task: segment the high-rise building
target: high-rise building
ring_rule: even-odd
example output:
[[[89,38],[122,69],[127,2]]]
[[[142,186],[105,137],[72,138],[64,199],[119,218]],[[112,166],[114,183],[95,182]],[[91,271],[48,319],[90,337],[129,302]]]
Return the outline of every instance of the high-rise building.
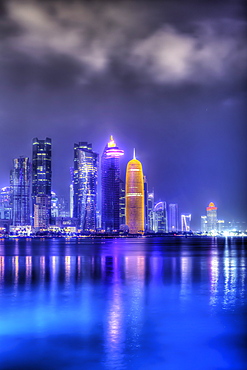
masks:
[[[33,224],[35,228],[43,229],[47,229],[49,226],[51,219],[50,213],[51,211],[51,200],[48,195],[44,195],[40,194],[42,195],[37,195],[35,198],[33,218]]]
[[[29,158],[20,157],[13,160],[13,170],[11,170],[10,179],[11,190],[13,210],[12,214],[13,226],[19,226],[30,225],[30,167]]]
[[[191,231],[191,224],[190,226],[191,220],[191,214],[185,213],[187,214],[181,214],[181,231],[183,232],[187,232]]]
[[[174,204],[170,203],[168,207],[168,228],[169,232],[177,232],[178,230],[178,204]]]
[[[147,232],[153,232],[154,230],[154,191],[152,192],[148,192],[147,201]]]
[[[167,231],[167,215],[166,202],[160,201],[154,207],[154,231],[157,233],[166,233]]]
[[[74,198],[73,203],[74,208],[73,213],[73,217],[77,218],[78,222],[78,226],[80,230],[88,232],[96,231],[96,217],[97,195],[98,162],[98,154],[92,151],[92,144],[88,144],[87,142],[80,142],[74,145],[74,160],[73,183],[73,194]]]
[[[51,217],[54,218],[58,217],[59,215],[58,198],[55,192],[51,191]]]
[[[121,190],[120,177],[120,166],[119,159],[124,153],[124,151],[118,148],[112,136],[111,136],[109,141],[104,150],[101,159],[101,180],[102,194],[101,199],[102,203],[101,214],[102,229],[107,232],[118,231],[120,226],[120,214],[121,210],[120,205]]]
[[[3,187],[0,192],[0,219],[5,220],[12,220],[12,202],[11,189],[8,185],[8,187]]]
[[[210,202],[208,206],[207,208],[206,206],[207,218],[207,230],[208,232],[212,232],[217,230],[217,208],[213,202]]]
[[[129,233],[133,234],[140,233],[144,233],[144,186],[142,165],[140,161],[135,158],[135,152],[134,154],[134,158],[128,162],[127,166],[126,175],[126,223],[129,228]]]
[[[40,140],[37,138],[33,138],[32,165],[32,210],[33,220],[35,216],[35,224],[37,228],[42,227],[40,228],[48,227],[51,221],[51,181],[52,177],[51,160],[51,139],[47,138],[44,140]]]

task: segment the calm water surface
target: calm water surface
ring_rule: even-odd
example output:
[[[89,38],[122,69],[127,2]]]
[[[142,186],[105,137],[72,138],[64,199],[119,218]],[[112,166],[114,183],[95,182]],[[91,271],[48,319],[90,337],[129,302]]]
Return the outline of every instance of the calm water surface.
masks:
[[[160,369],[247,369],[247,357],[245,353],[247,306],[246,284],[247,240],[242,238],[167,238],[118,239],[112,240],[68,240],[60,239],[38,240],[0,240],[0,369]]]

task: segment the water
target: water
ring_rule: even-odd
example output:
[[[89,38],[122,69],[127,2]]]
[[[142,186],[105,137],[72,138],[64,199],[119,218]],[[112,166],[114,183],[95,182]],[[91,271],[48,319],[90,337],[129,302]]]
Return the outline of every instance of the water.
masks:
[[[0,240],[0,369],[7,369],[189,369],[247,369],[247,357],[245,353],[247,305],[246,282],[246,268],[247,258],[246,239],[240,238],[166,238],[117,239],[109,240],[67,240],[63,239],[35,240]]]

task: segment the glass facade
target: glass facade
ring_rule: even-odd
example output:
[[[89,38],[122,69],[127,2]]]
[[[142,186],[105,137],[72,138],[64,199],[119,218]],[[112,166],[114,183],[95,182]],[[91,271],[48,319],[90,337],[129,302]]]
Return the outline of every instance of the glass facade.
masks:
[[[118,231],[123,220],[122,207],[122,203],[123,187],[121,183],[120,176],[120,169],[119,158],[124,154],[123,150],[119,149],[111,136],[110,140],[106,146],[103,152],[101,160],[101,175],[102,197],[102,209],[101,213],[102,217],[102,229],[107,232]]]
[[[19,226],[30,225],[30,165],[29,158],[20,157],[13,160],[13,169],[10,174],[11,193],[13,210],[12,213],[12,222],[14,226]]]
[[[178,204],[174,203],[176,204],[169,204],[168,209],[168,228],[169,232],[177,232],[178,230]]]
[[[92,151],[92,144],[88,144],[87,142],[80,142],[74,145],[74,160],[73,183],[73,215],[78,221],[78,228],[83,231],[90,232],[96,230],[96,218],[97,196],[98,163],[98,154]]]
[[[144,185],[142,163],[135,158],[128,162],[127,166],[126,175],[126,224],[128,225],[130,234],[143,233],[145,225],[144,224]]]
[[[148,211],[148,224],[147,231],[149,232],[153,232],[154,230],[154,212],[153,214],[154,208],[154,192],[149,192],[148,195],[148,201],[147,199],[148,207],[147,205]]]
[[[33,141],[32,164],[32,214],[34,219],[34,209],[36,208],[36,227],[43,227],[44,223],[49,226],[51,219],[51,180],[52,176],[51,161],[51,139],[47,138],[44,140],[39,140],[38,138],[34,138]],[[42,218],[40,220],[40,226],[37,218],[37,214],[42,214]],[[43,215],[46,214],[47,220],[44,222]],[[38,213],[37,211],[38,207],[42,208]],[[46,211],[44,213],[44,207],[47,207]],[[34,207],[36,203],[37,207]]]
[[[166,233],[167,231],[167,215],[166,202],[161,201],[156,204],[154,208],[154,231],[158,233]]]

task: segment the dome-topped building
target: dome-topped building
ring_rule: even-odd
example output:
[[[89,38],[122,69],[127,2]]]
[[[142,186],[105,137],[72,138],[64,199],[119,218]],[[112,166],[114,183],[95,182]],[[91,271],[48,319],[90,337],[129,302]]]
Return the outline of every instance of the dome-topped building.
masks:
[[[210,202],[207,208],[206,207],[207,215],[207,230],[208,232],[215,231],[217,228],[217,208],[213,202]]]

